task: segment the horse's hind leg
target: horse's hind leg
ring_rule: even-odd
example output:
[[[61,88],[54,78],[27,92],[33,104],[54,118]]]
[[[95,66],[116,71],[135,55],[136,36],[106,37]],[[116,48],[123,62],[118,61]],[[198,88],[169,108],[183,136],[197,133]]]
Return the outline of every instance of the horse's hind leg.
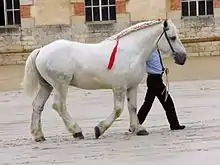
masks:
[[[40,88],[32,104],[33,108],[31,124],[31,133],[34,138],[36,142],[44,141],[45,140],[41,127],[41,114],[44,108],[44,106],[50,95],[53,89],[48,83],[43,80],[41,80],[40,83]]]
[[[66,106],[66,98],[68,89],[68,85],[63,85],[65,84],[61,85],[60,84],[59,88],[55,88],[55,94],[54,98],[53,109],[55,109],[58,113],[62,119],[65,124],[66,127],[68,131],[72,134],[74,138],[83,139],[84,137],[82,133],[82,131],[78,124],[75,122],[68,112]]]

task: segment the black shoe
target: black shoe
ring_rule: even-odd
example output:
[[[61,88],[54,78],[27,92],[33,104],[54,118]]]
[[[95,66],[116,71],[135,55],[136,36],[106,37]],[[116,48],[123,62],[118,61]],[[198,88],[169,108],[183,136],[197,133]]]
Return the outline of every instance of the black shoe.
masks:
[[[170,127],[171,130],[181,130],[185,129],[185,125],[178,125],[180,126]]]

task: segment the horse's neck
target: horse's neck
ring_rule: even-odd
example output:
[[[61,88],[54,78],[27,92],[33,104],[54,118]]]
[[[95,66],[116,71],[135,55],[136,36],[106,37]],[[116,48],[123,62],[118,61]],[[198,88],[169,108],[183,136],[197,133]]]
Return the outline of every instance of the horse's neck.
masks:
[[[157,25],[140,30],[132,33],[120,39],[119,40],[120,44],[119,45],[120,48],[126,50],[130,50],[135,53],[134,54],[130,54],[128,55],[135,56],[140,59],[140,62],[146,63],[145,62],[148,58],[153,52],[156,48],[157,46],[157,42],[159,38],[163,31],[163,26],[160,24],[159,24]]]

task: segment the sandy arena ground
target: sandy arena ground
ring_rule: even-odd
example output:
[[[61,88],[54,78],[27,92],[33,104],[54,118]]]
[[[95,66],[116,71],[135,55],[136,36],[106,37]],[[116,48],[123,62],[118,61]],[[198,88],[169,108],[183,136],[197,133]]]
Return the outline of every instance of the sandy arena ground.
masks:
[[[180,122],[188,127],[184,130],[180,131],[170,131],[164,111],[157,99],[144,125],[151,134],[141,137],[130,135],[127,131],[129,125],[127,104],[122,115],[104,135],[97,140],[94,139],[93,128],[99,121],[107,117],[112,112],[112,94],[110,90],[85,91],[74,88],[70,88],[67,101],[69,112],[83,129],[85,139],[80,141],[74,140],[67,131],[59,115],[51,108],[52,96],[48,101],[43,112],[42,121],[43,132],[47,140],[43,143],[38,143],[34,142],[29,132],[30,118],[32,111],[31,103],[32,99],[25,97],[19,86],[23,73],[23,66],[0,67],[0,106],[1,110],[0,121],[0,165],[54,165],[63,164],[86,165],[92,163],[110,165],[178,165],[191,165],[204,164],[219,165],[220,157],[220,61],[220,57],[211,58],[191,59],[184,68],[178,66],[167,60],[170,71],[170,92],[174,99]],[[138,92],[138,107],[140,107],[145,94],[145,83],[140,85]]]

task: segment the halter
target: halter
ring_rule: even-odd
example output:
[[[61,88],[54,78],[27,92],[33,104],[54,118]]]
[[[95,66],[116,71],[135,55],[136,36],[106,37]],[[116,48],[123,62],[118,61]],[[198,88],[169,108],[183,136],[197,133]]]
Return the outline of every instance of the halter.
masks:
[[[160,55],[160,53],[159,49],[158,44],[163,35],[164,34],[172,51],[174,54],[175,52],[175,51],[173,47],[170,42],[169,37],[168,39],[167,32],[165,31],[169,30],[168,26],[167,25],[167,20],[165,20],[164,25],[163,31],[159,38],[157,42],[157,48],[159,53]]]
[[[166,78],[166,82],[165,89],[162,91],[161,96],[166,90],[165,98],[165,102],[166,102],[168,95],[169,89],[169,85],[168,74],[165,68],[164,67],[162,60],[161,54],[159,49],[158,44],[163,35],[164,34],[171,49],[174,55],[175,53],[175,52],[173,48],[167,35],[167,32],[166,31],[170,29],[167,27],[167,23],[166,21],[168,20],[165,20],[164,25],[163,32],[160,36],[157,42],[157,49],[159,56],[162,68],[162,72],[164,73],[165,71]]]

